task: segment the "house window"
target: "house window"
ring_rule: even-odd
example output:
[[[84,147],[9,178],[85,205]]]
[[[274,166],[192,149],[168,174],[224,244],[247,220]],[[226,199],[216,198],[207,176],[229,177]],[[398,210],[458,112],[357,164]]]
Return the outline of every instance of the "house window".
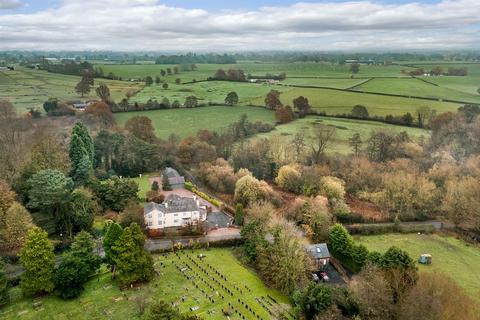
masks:
[[[148,219],[152,218],[152,214],[150,212],[148,215],[147,213],[147,218],[150,218]]]
[[[174,216],[177,217],[178,215],[178,213],[175,213]]]
[[[148,226],[152,226],[152,222],[148,222]]]
[[[178,220],[174,220],[174,223],[178,223]]]
[[[163,223],[160,219],[158,222],[158,225],[162,225]]]

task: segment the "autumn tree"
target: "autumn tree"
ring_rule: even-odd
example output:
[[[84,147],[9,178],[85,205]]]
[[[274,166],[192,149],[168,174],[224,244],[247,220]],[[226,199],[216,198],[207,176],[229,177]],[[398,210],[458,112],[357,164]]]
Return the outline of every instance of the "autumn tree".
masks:
[[[442,208],[446,213],[449,219],[458,227],[469,229],[480,230],[480,213],[478,209],[480,204],[480,184],[477,178],[469,176],[465,177],[452,177],[446,182],[445,189],[446,191],[443,197],[443,204]]]
[[[118,240],[113,247],[113,251],[115,252],[114,260],[118,271],[118,280],[122,286],[126,286],[140,282],[147,282],[151,280],[154,273],[153,264],[153,260],[149,252],[144,249],[145,237],[141,229],[137,224],[134,223],[126,228]]]
[[[271,90],[267,95],[264,101],[267,109],[277,110],[279,108],[283,106],[282,102],[280,100],[280,92],[276,90]]]
[[[304,118],[308,113],[310,111],[311,107],[309,104],[309,103],[308,99],[302,96],[299,96],[293,100],[293,105],[295,110],[297,111],[300,118]]]
[[[120,214],[119,218],[119,222],[122,227],[124,228],[129,227],[132,223],[136,223],[137,224],[143,228],[145,223],[144,224],[144,220],[143,207],[139,206],[138,204],[134,202],[130,202]]]
[[[53,246],[49,240],[46,232],[36,226],[28,232],[27,238],[25,243],[19,254],[21,264],[25,270],[21,276],[20,285],[24,293],[28,295],[47,293],[53,291],[54,287],[53,279],[54,273],[54,256]]]
[[[108,103],[110,100],[110,90],[107,85],[102,83],[96,89],[96,93],[97,95],[103,102]]]
[[[233,91],[228,93],[225,99],[225,104],[229,106],[232,106],[238,104],[239,100],[238,94],[235,92]]]
[[[281,167],[275,180],[276,183],[283,189],[290,192],[299,193],[302,188],[302,178],[300,173],[295,166],[290,165],[286,165]]]
[[[93,86],[93,78],[88,75],[83,75],[81,79],[77,84],[75,87],[75,91],[83,97],[91,91],[91,86]]]
[[[155,133],[155,129],[150,118],[145,116],[136,116],[131,118],[127,121],[125,125],[125,129],[127,130],[136,137],[150,143],[154,143],[157,139]]]
[[[96,201],[94,196],[90,190],[84,188],[74,189],[71,194],[71,198],[69,202],[69,206],[68,208],[70,212],[71,225],[74,232],[85,231],[90,231],[92,227],[94,222],[94,218],[99,209]]]
[[[34,227],[30,213],[18,202],[13,202],[12,204],[0,218],[0,239],[2,243],[1,249],[10,252],[15,252],[23,246],[29,230]]]
[[[113,126],[116,122],[114,117],[110,106],[106,102],[100,101],[92,104],[87,107],[84,112],[83,116],[89,120],[90,120],[97,124],[102,128],[109,128]]]
[[[294,120],[294,115],[292,109],[288,106],[284,106],[286,107],[281,107],[276,110],[275,112],[275,116],[278,123],[283,124],[290,122]]]

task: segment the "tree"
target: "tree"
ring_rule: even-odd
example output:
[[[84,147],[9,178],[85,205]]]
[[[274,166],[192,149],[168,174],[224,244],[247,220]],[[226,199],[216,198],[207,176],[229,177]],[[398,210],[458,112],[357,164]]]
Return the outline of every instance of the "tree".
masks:
[[[73,232],[86,231],[90,231],[93,225],[95,215],[98,210],[98,206],[91,191],[83,188],[79,188],[74,190],[71,195],[71,200],[69,204],[69,207],[71,214]]]
[[[93,78],[87,77],[89,76],[84,75],[80,81],[79,81],[75,87],[75,91],[83,97],[91,91],[91,87],[93,84]]]
[[[113,250],[115,254],[114,259],[118,272],[118,280],[122,286],[127,286],[139,282],[148,282],[153,276],[154,271],[153,266],[153,260],[150,254],[144,249],[145,237],[141,229],[137,224],[133,223],[131,226],[126,228],[117,242],[113,245]]]
[[[144,226],[144,219],[143,208],[138,205],[138,204],[134,202],[130,202],[120,214],[119,218],[119,222],[122,227],[125,228],[129,226],[133,223],[137,224],[143,228]]]
[[[280,92],[276,90],[271,90],[267,95],[264,101],[267,109],[277,110],[279,108],[283,106],[282,102],[280,100]]]
[[[103,241],[103,247],[105,252],[105,256],[104,260],[111,268],[114,273],[116,264],[115,259],[116,253],[113,248],[118,240],[120,239],[123,233],[122,227],[118,223],[112,222],[106,226],[106,230],[105,235]]]
[[[235,92],[233,91],[228,93],[225,99],[225,104],[229,106],[232,106],[238,104],[239,100],[238,94]]]
[[[236,206],[235,213],[235,224],[240,226],[243,225],[244,221],[244,209],[242,204],[238,203]]]
[[[110,100],[110,90],[107,85],[102,83],[96,89],[96,93],[97,95],[103,102],[108,103]]]
[[[247,206],[252,203],[261,200],[265,198],[265,193],[262,189],[262,183],[251,175],[247,175],[237,180],[235,187],[235,197],[234,195],[235,202],[242,204],[243,206]]]
[[[131,118],[126,122],[125,127],[128,131],[136,137],[150,143],[154,143],[157,139],[155,133],[155,129],[150,118],[143,116],[136,116]]]
[[[478,197],[480,190],[480,184],[477,178],[468,176],[459,178],[453,177],[446,181],[445,192],[442,203],[443,203],[442,209],[445,211],[448,217],[457,227],[461,227],[467,229],[471,228],[475,230],[480,230],[480,213],[478,209],[480,204],[480,198]]]
[[[435,117],[436,111],[426,106],[421,106],[423,107],[419,107],[416,111],[417,117],[417,122],[419,126],[419,127],[423,128],[427,126],[429,126],[431,120]]]
[[[78,233],[71,247],[71,250],[64,255],[61,263],[55,273],[55,287],[60,296],[64,299],[70,299],[78,296],[83,290],[83,284],[87,281],[90,276],[96,272],[100,265],[100,257],[94,253],[95,245],[92,236],[88,233],[84,231]]]
[[[47,114],[51,114],[49,113],[54,112],[58,109],[58,99],[54,98],[49,98],[48,100],[43,103],[43,108]]]
[[[358,157],[360,154],[362,143],[361,137],[359,133],[354,133],[349,139],[349,144],[355,156]]]
[[[334,127],[333,127],[318,123],[313,127],[311,150],[310,156],[312,164],[316,164],[320,163],[322,157],[329,144],[334,137],[336,132]]]
[[[129,179],[122,179],[116,176],[106,180],[99,183],[95,186],[94,191],[104,209],[110,209],[119,212],[123,211],[124,209],[130,201],[137,201],[138,188],[138,184],[134,181]]]
[[[360,64],[358,63],[352,63],[350,66],[350,72],[353,74],[357,74],[360,70]]]
[[[5,181],[0,179],[0,228],[1,226],[1,220],[2,222],[7,211],[10,207],[15,201],[16,197],[17,196],[15,192],[11,190],[10,185]]]
[[[151,76],[147,76],[145,79],[145,83],[148,87],[149,86],[153,84],[153,80]]]
[[[77,185],[85,185],[88,181],[93,170],[94,148],[93,140],[89,134],[87,129],[81,122],[77,122],[72,130],[69,148],[69,155],[72,166],[71,175]]]
[[[275,180],[276,183],[284,190],[296,193],[300,192],[302,187],[302,181],[300,172],[294,166],[290,165],[286,165],[281,167]]]
[[[240,233],[243,241],[243,246],[244,252],[249,262],[255,262],[257,258],[259,248],[265,245],[265,238],[266,232],[264,222],[258,219],[254,219],[243,226]]]
[[[158,76],[155,77],[155,82],[157,85],[161,83],[161,78]]]
[[[298,113],[300,118],[304,118],[308,113],[310,111],[311,107],[309,104],[309,103],[308,99],[302,96],[300,96],[293,100],[293,104],[295,111],[296,109]]]
[[[163,78],[166,74],[166,71],[162,69],[160,72],[160,73]]]
[[[323,284],[312,283],[311,282],[305,291],[299,294],[298,293],[294,295],[294,301],[295,305],[299,308],[304,315],[307,320],[311,320],[316,319],[315,317],[320,314],[327,310],[333,303],[333,299],[331,289],[327,286]]]
[[[54,274],[54,256],[53,247],[48,238],[48,234],[40,228],[36,227],[28,231],[27,239],[19,255],[21,264],[25,270],[21,276],[20,285],[24,293],[28,295],[47,293],[51,292],[54,288],[53,278]]]
[[[384,276],[389,285],[390,290],[392,291],[394,303],[398,303],[403,297],[415,284],[418,278],[417,268],[413,259],[409,256],[407,252],[393,246],[382,255],[380,262],[380,267],[384,274]]]
[[[286,107],[281,107],[276,110],[275,112],[275,116],[278,123],[283,124],[290,122],[294,120],[294,115],[292,109],[288,106],[284,106]]]
[[[167,90],[169,86],[168,83],[163,83],[162,86],[163,89]]]
[[[168,175],[167,174],[165,170],[162,175],[162,190],[165,191],[171,191],[172,189],[172,187],[169,181]]]
[[[178,74],[179,72],[179,67],[177,66],[176,65],[173,69],[174,74]]]
[[[369,117],[369,113],[366,107],[362,105],[356,105],[352,108],[351,115],[352,117],[362,119],[368,119]]]
[[[178,77],[175,81],[176,84],[179,85],[181,84],[181,79],[179,78]]]
[[[154,300],[152,303],[146,314],[145,319],[148,320],[202,320],[198,317],[193,315],[184,315],[175,309],[169,304],[163,301]]]
[[[218,80],[225,80],[227,79],[227,75],[225,71],[222,69],[218,69],[215,74],[214,73],[213,79]]]
[[[154,181],[151,186],[151,190],[154,191],[159,191],[159,185],[157,181]]]
[[[110,106],[106,102],[100,101],[89,105],[85,110],[83,115],[87,120],[91,120],[95,123],[99,124],[100,128],[109,128],[113,126],[116,122],[114,117]]]
[[[55,170],[43,170],[33,175],[28,181],[29,189],[28,195],[29,200],[26,207],[45,213],[50,214],[55,220],[57,228],[71,236],[72,234],[72,227],[70,217],[66,209],[70,200],[71,194],[73,187],[73,182],[71,178],[67,178],[62,172]]]
[[[185,101],[184,106],[187,108],[194,108],[198,106],[198,99],[194,96],[188,96]]]
[[[1,247],[5,250],[12,251],[14,252],[23,246],[29,230],[34,227],[30,213],[20,204],[15,201],[6,212],[3,217],[1,215],[0,228],[0,239],[2,243]]]
[[[0,259],[0,308],[8,303],[10,299],[9,294],[8,280],[5,273],[5,266],[4,262]]]

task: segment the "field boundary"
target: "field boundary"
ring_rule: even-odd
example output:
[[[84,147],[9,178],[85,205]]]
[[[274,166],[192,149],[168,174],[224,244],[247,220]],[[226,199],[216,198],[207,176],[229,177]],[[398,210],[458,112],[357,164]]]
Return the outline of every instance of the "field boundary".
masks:
[[[346,88],[346,90],[352,90],[357,87],[361,86],[373,80],[374,78],[372,77],[353,86]]]

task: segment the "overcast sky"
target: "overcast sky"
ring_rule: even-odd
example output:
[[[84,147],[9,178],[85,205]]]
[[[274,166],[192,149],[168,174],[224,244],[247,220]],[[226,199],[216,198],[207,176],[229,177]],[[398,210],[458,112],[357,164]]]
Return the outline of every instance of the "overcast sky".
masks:
[[[254,1],[186,0],[45,0],[0,0],[0,50],[18,49],[51,50],[206,51],[293,50],[340,50],[353,51],[435,49],[478,49],[480,45],[480,0],[410,1],[406,0],[352,1],[329,0],[300,2],[284,0],[277,1],[259,0]]]

